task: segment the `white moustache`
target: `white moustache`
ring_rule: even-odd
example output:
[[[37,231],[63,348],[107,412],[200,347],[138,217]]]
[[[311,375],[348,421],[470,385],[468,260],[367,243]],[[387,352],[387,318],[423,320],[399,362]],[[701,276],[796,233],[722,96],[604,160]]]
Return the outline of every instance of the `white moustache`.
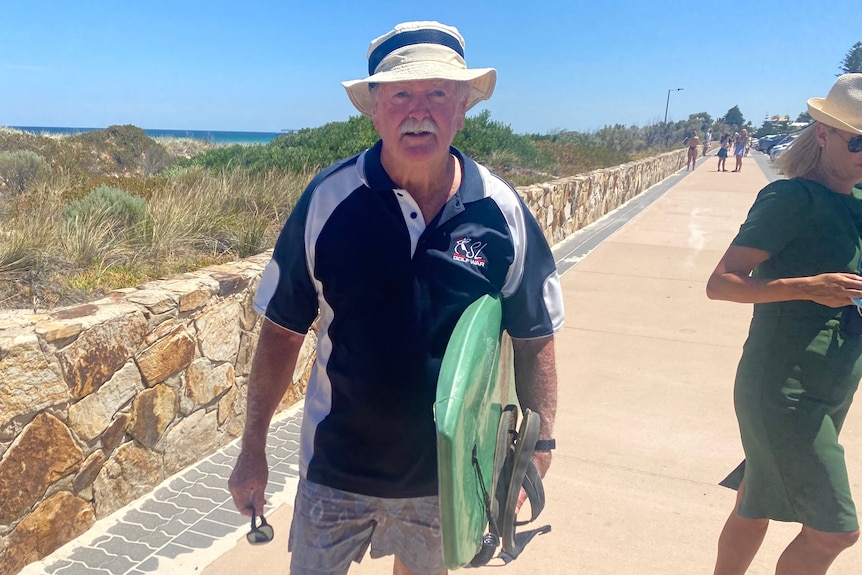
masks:
[[[435,135],[439,133],[435,123],[431,119],[416,120],[411,118],[404,121],[399,128],[401,135],[409,133],[430,133]]]

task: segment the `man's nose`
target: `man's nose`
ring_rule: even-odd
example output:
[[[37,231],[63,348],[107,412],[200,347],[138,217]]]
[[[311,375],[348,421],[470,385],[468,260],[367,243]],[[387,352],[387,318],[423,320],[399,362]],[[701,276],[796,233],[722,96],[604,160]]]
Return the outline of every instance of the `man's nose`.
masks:
[[[417,96],[411,99],[409,111],[410,116],[416,119],[423,119],[429,115],[427,102],[424,97]]]

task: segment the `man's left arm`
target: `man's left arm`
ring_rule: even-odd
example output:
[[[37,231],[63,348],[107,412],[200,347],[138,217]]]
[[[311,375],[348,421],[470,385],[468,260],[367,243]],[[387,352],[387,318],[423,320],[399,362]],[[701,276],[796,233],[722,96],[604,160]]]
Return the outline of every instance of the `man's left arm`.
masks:
[[[514,358],[515,388],[522,411],[528,409],[539,414],[541,418],[539,440],[552,439],[557,405],[557,375],[555,362],[554,335],[533,339],[512,339]],[[550,465],[552,457],[550,451],[536,451],[533,456],[540,474],[543,478]]]

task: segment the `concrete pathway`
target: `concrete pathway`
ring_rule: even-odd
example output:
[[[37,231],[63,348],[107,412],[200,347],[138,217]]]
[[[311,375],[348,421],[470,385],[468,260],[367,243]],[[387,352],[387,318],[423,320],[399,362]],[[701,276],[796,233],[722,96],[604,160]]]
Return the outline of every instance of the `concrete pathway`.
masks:
[[[755,151],[740,173],[717,173],[714,154],[699,160],[696,170],[680,172],[556,247],[566,306],[566,326],[556,339],[560,391],[554,463],[545,482],[548,505],[540,520],[553,526],[552,532],[535,540],[520,559],[505,568],[507,574],[663,575],[712,573],[717,538],[735,495],[716,483],[743,458],[731,400],[733,377],[747,329],[752,306],[710,301],[704,296],[705,281],[738,228],[758,190],[775,177],[765,157]],[[163,483],[153,493],[99,522],[91,531],[24,570],[22,574],[111,575],[150,573],[232,575],[242,572],[288,573],[286,545],[297,478],[299,413],[293,410],[275,420],[268,453],[272,468],[267,519],[276,529],[276,540],[254,548],[245,543],[246,520],[235,511],[225,487],[238,448],[236,443]],[[862,499],[862,411],[852,409],[843,433],[854,493]],[[793,524],[773,524],[749,574],[772,574],[777,556],[799,529]],[[843,553],[829,575],[856,575],[862,562],[862,545]],[[391,574],[391,559],[366,560],[350,569],[352,575]],[[494,566],[471,572],[492,574]]]

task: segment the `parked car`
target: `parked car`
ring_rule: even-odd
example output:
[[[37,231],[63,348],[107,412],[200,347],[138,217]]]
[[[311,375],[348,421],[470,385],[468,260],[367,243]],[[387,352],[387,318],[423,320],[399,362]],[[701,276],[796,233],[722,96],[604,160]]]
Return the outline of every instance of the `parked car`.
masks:
[[[774,160],[784,152],[799,136],[801,132],[795,132],[787,135],[777,143],[770,147],[769,152],[770,159]]]
[[[768,154],[772,146],[776,145],[780,141],[785,138],[786,134],[773,134],[761,137],[758,141],[758,145],[757,149],[762,152]]]

